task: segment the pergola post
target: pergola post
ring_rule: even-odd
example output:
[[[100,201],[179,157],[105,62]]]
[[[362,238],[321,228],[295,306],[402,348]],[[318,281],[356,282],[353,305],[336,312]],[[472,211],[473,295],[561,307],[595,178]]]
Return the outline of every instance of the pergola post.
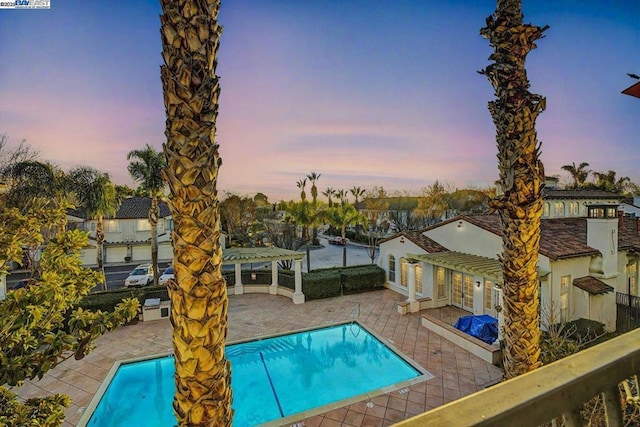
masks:
[[[269,288],[269,293],[273,295],[277,295],[278,283],[278,262],[274,260],[272,262],[272,282]]]
[[[408,296],[407,302],[409,303],[410,308],[410,312],[414,312],[419,311],[418,303],[416,297],[416,292],[415,279],[416,275],[415,272],[416,264],[408,262],[407,265]]]
[[[237,295],[243,294],[244,292],[241,274],[241,263],[237,263],[233,266],[235,266],[235,281],[234,294]]]
[[[295,291],[293,295],[293,300],[294,304],[301,304],[305,302],[305,297],[302,291],[302,279],[301,268],[302,260],[296,259],[298,260],[294,260],[295,282]]]

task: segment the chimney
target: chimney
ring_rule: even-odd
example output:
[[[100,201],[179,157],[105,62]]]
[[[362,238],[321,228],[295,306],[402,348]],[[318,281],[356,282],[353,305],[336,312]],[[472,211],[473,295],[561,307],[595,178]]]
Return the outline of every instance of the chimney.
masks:
[[[617,212],[617,205],[613,204],[602,204],[600,205],[591,205],[587,207],[587,245],[599,251],[601,255],[592,259],[590,267],[590,272],[593,276],[601,279],[605,279],[613,277],[617,274],[618,229],[620,218]]]

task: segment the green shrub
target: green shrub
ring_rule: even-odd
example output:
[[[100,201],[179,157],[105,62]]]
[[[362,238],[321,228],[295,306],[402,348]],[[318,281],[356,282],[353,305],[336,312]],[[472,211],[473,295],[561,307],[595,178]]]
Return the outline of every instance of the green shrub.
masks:
[[[324,270],[315,270],[302,276],[303,280],[302,287],[306,300],[318,299],[339,296],[341,295],[341,277],[338,269],[328,269]]]
[[[100,310],[104,312],[113,312],[116,305],[120,303],[123,298],[139,298],[142,292],[140,288],[123,288],[121,289],[91,293],[82,298],[77,306],[85,310],[90,310],[95,311]],[[144,305],[144,300],[140,303]]]
[[[343,268],[340,273],[343,291],[344,294],[351,294],[375,290],[379,290],[384,288],[385,278],[385,270],[376,265],[366,265],[362,266],[357,266],[350,268]]]

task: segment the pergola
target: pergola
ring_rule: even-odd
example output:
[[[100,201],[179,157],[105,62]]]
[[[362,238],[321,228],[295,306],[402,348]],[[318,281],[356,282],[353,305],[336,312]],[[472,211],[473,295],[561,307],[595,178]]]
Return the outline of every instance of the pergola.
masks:
[[[301,266],[304,253],[275,247],[269,247],[267,248],[227,248],[223,250],[223,265],[234,265],[235,269],[235,281],[234,294],[244,294],[247,290],[242,282],[241,277],[242,264],[272,262],[272,281],[269,287],[269,294],[276,295],[283,295],[290,296],[295,304],[301,304],[305,302],[305,297],[302,291],[302,281]],[[294,261],[295,287],[293,294],[289,295],[290,290],[278,287],[278,261],[289,260]]]

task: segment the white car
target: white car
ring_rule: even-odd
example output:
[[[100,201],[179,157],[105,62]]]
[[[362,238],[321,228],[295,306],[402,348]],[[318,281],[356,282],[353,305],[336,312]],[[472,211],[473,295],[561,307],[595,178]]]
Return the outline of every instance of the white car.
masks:
[[[164,270],[162,274],[159,278],[159,285],[166,286],[168,282],[169,279],[173,279],[174,277],[174,271],[172,266],[170,265]]]
[[[151,264],[143,264],[137,266],[129,275],[125,280],[124,287],[139,286],[145,286],[153,284],[154,276],[153,272],[153,268]]]

